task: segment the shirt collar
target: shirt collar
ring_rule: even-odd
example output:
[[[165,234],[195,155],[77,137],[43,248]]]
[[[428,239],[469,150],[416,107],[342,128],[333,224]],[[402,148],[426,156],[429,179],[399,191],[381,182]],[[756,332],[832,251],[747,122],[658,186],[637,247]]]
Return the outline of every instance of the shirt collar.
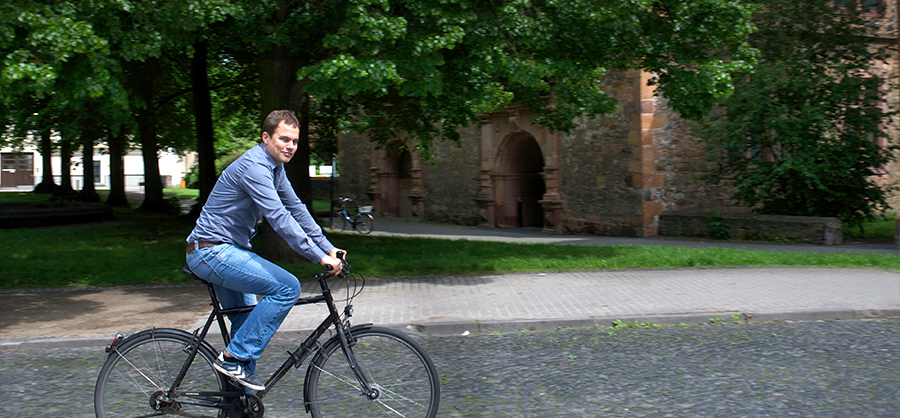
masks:
[[[276,163],[274,159],[270,154],[263,143],[259,143],[254,149],[255,153],[260,155],[257,158],[261,160],[266,166],[273,169],[273,170],[284,164],[280,163]]]

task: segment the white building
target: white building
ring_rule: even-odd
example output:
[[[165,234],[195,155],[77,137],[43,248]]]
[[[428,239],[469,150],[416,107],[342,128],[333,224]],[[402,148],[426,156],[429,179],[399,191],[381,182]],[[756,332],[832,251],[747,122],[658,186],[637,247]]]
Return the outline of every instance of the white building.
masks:
[[[42,181],[44,172],[43,159],[40,153],[33,147],[26,147],[22,153],[9,148],[0,149],[0,189],[5,190],[30,190]],[[158,158],[160,174],[162,178],[164,187],[182,187],[182,180],[185,175],[197,161],[196,153],[192,152],[183,156],[171,151],[161,151]],[[144,177],[143,162],[140,150],[130,152],[123,157],[126,191],[141,191]],[[94,185],[96,190],[108,190],[110,186],[110,156],[103,147],[96,147],[91,162],[94,168]],[[72,158],[70,171],[73,189],[81,190],[85,180],[83,175],[84,159],[82,153],[75,153]],[[54,183],[59,184],[61,176],[61,160],[58,152],[53,154],[51,160]]]

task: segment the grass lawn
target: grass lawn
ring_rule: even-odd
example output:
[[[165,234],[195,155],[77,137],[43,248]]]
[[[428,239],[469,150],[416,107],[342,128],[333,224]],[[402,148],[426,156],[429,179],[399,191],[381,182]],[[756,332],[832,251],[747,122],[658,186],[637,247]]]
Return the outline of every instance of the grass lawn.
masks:
[[[164,190],[164,194],[168,197],[175,197],[181,200],[196,200],[199,194],[199,189],[172,188],[168,188]],[[313,211],[329,211],[331,208],[329,201],[313,201]]]
[[[900,257],[888,254],[826,254],[648,246],[576,246],[553,244],[524,244],[420,238],[366,236],[353,233],[328,232],[332,242],[348,251],[355,269],[368,276],[388,277],[595,269],[670,268],[709,266],[778,265],[900,268]],[[160,284],[190,281],[179,272],[184,262],[184,241],[194,224],[188,219],[144,213],[128,209],[117,209],[115,221],[42,228],[0,230],[0,289],[20,288]],[[322,270],[317,264],[282,264],[299,277],[307,278]]]
[[[889,211],[873,221],[865,222],[862,227],[856,226],[852,227],[844,225],[844,238],[846,242],[861,241],[883,241],[892,242],[894,238],[895,219],[898,217],[898,213],[893,211]]]

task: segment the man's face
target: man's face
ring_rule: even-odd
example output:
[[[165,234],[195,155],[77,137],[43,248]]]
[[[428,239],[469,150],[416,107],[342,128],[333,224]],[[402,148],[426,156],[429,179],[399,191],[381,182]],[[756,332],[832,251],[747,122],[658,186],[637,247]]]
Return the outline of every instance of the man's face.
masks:
[[[286,125],[282,120],[270,137],[267,132],[262,132],[262,140],[267,150],[274,159],[276,163],[288,163],[293,156],[297,147],[299,139],[299,128]]]

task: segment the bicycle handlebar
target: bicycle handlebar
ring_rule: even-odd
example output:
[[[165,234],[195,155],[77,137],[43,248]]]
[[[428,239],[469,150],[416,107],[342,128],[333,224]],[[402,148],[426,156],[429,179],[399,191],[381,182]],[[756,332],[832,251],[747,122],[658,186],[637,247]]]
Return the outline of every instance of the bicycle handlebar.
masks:
[[[337,258],[341,260],[343,267],[342,272],[341,270],[340,276],[344,277],[343,276],[350,272],[349,269],[351,268],[350,264],[346,261],[345,257],[346,253],[343,251],[338,251],[336,254]],[[334,268],[330,265],[323,266],[327,273],[321,273],[316,276],[318,278],[323,275],[330,275],[329,272]]]

